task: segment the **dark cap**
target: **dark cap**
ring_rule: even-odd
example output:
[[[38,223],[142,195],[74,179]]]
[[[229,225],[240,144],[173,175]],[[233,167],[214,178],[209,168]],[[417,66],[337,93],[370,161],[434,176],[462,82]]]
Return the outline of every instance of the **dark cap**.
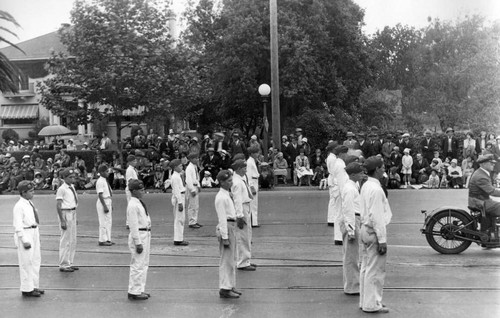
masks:
[[[169,167],[173,169],[178,166],[182,164],[182,161],[179,159],[174,159],[170,162]]]
[[[105,172],[109,169],[107,165],[105,164],[103,164],[98,167],[98,172],[101,173]]]
[[[357,162],[359,161],[359,157],[354,155],[348,155],[346,159],[344,160],[346,165],[349,165],[350,163]]]
[[[261,150],[258,147],[254,146],[253,147],[249,147],[248,149],[248,153],[250,154],[257,153]]]
[[[334,154],[339,155],[337,154],[343,153],[347,153],[349,149],[347,146],[343,145],[338,145],[340,146],[335,147],[334,152]]]
[[[247,165],[245,161],[246,160],[241,159],[237,159],[232,165],[232,169],[235,171],[243,167],[246,167]]]
[[[20,181],[17,187],[20,194],[21,193],[26,192],[30,190],[34,189],[34,185],[33,182],[26,180],[22,180],[24,181]]]
[[[136,160],[136,159],[135,155],[128,155],[127,158],[127,162],[130,162]]]
[[[376,156],[372,156],[368,158],[367,158],[364,163],[364,167],[369,171],[374,170],[377,168],[382,166],[383,164],[383,163],[382,159]]]
[[[483,163],[488,162],[496,163],[496,160],[494,160],[494,155],[492,154],[488,154],[484,155],[480,155],[477,160],[478,165],[479,164]]]
[[[241,159],[241,160],[245,160],[245,155],[242,153],[238,153],[236,154],[235,154],[232,160],[234,161],[232,162],[234,162]]]
[[[191,160],[199,158],[199,155],[196,153],[191,153],[186,157],[190,160]]]
[[[128,187],[130,191],[138,190],[140,189],[144,189],[144,185],[143,182],[137,179],[130,179],[128,183]]]
[[[221,170],[217,175],[217,177],[216,177],[219,182],[222,182],[228,180],[231,176],[231,172],[227,170]]]
[[[356,162],[351,162],[346,166],[345,170],[349,175],[354,174],[356,174],[364,171],[360,163]]]
[[[63,179],[69,177],[71,175],[72,175],[76,174],[76,170],[72,168],[67,168],[65,169],[61,171],[60,170],[60,174]]]

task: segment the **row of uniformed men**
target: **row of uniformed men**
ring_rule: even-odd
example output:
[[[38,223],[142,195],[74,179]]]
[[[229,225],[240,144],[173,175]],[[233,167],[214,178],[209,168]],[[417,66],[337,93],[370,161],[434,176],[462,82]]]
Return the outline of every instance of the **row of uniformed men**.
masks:
[[[24,296],[31,297],[39,297],[45,292],[39,289],[39,272],[41,260],[40,253],[39,224],[38,213],[31,200],[34,194],[34,184],[28,181],[23,181],[18,186],[20,197],[13,210],[13,222],[15,233],[15,242],[18,249],[21,285],[21,291]],[[78,197],[73,185],[75,170],[68,168],[61,171],[61,176],[64,182],[56,193],[57,207],[61,231],[59,251],[59,271],[64,272],[73,272],[79,268],[73,265],[74,256],[76,251],[76,209],[78,205]],[[135,165],[137,162],[135,156],[131,155],[127,159],[129,166],[126,174],[127,184],[126,193],[128,205],[127,210],[127,226],[130,230],[129,241],[129,247],[132,251],[131,274],[131,281],[129,291],[129,298],[138,299],[133,286],[145,285],[145,277],[137,274],[137,268],[142,268],[141,273],[147,272],[147,265],[149,261],[149,243],[143,245],[137,231],[144,232],[150,232],[150,221],[143,219],[128,211],[138,204],[130,205],[131,201],[135,202],[133,192],[144,189],[141,181],[141,189],[134,189],[138,181]],[[247,176],[246,163],[242,158],[234,162],[245,163],[245,177],[247,188],[253,200],[245,199],[242,205],[248,206],[247,214],[239,219],[239,227],[246,229],[247,234],[242,239],[241,259],[238,263],[239,268],[246,270],[255,270],[254,266],[250,265],[251,223],[258,227],[257,218],[257,203],[251,213],[250,202],[257,201],[258,189],[258,172],[255,162],[258,152],[254,149],[250,149],[251,156],[248,160],[250,168],[250,180],[256,180],[250,184]],[[98,197],[96,204],[99,221],[99,246],[109,246],[114,244],[111,240],[112,210],[112,191],[107,182],[108,167],[103,165],[98,168],[100,176],[96,184],[96,190]],[[184,220],[185,185],[181,177],[182,167],[180,160],[173,160],[170,164],[174,172],[172,176],[172,201],[174,217],[174,245],[189,245],[183,240]],[[187,185],[190,195],[188,201],[190,220],[192,227],[197,228],[202,227],[197,222],[199,203],[199,183],[196,179],[192,181],[188,175],[198,176],[197,169],[197,156],[191,156],[186,173]],[[132,277],[142,277],[143,283],[139,284],[131,282],[139,280]],[[147,253],[142,254],[143,246],[147,244]],[[134,258],[134,254],[141,254],[140,261]],[[132,248],[132,245],[142,245],[142,247]],[[145,211],[146,207],[140,200],[142,206]],[[253,211],[256,217],[250,216]],[[150,216],[145,212],[146,218]]]
[[[387,243],[386,227],[390,222],[392,214],[387,198],[379,181],[383,177],[385,170],[383,162],[379,157],[374,156],[366,159],[362,166],[356,158],[347,158],[348,147],[331,144],[326,148],[329,153],[326,161],[329,174],[328,180],[330,199],[328,209],[328,226],[334,226],[334,239],[336,245],[343,245],[343,270],[344,292],[349,295],[360,295],[359,308],[366,312],[388,313],[389,309],[382,303],[382,297],[385,274]]]

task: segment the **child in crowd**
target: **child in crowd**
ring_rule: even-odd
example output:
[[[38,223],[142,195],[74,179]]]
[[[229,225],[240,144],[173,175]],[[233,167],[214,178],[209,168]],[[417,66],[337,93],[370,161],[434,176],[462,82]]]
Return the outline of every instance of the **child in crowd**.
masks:
[[[398,167],[394,166],[389,169],[389,174],[388,178],[389,178],[388,184],[388,188],[391,189],[399,189],[401,185],[401,178],[397,170],[398,170]]]
[[[403,175],[404,188],[407,188],[410,184],[411,177],[412,171],[413,159],[410,155],[410,150],[409,148],[405,148],[403,152],[404,154],[402,158],[402,168],[401,172]]]
[[[448,182],[447,178],[448,174],[448,169],[447,171],[448,164],[444,163],[442,167],[442,173],[440,185],[440,188],[448,188]]]
[[[426,183],[426,187],[428,188],[435,189],[439,189],[440,185],[440,180],[438,175],[438,171],[436,169],[432,169],[431,171],[431,175],[430,175],[428,180]],[[445,177],[444,179],[446,179]]]
[[[159,164],[157,164],[155,168],[154,181],[154,187],[155,189],[159,189],[163,188],[164,176],[164,172],[161,165]]]
[[[203,188],[211,188],[218,184],[216,180],[215,182],[211,176],[211,174],[209,171],[205,171],[204,173],[204,177],[201,182],[202,189]]]
[[[51,189],[54,191],[56,191],[62,183],[61,179],[59,177],[59,171],[54,169],[53,176],[51,184]]]
[[[35,190],[39,190],[43,188],[44,184],[44,180],[41,173],[42,172],[36,171],[34,175],[34,179],[33,182],[35,186]]]
[[[470,178],[472,175],[474,171],[473,165],[474,165],[473,159],[471,157],[467,157],[467,158],[463,160],[462,165],[462,172],[463,184],[465,184],[465,188],[468,188]]]

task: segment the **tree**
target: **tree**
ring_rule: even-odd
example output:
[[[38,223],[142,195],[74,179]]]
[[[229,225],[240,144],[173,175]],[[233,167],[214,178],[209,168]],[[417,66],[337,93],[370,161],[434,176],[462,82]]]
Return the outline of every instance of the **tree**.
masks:
[[[54,54],[48,62],[49,70],[54,76],[46,80],[40,87],[42,96],[41,103],[55,114],[66,117],[71,121],[81,124],[105,119],[116,122],[118,145],[121,149],[121,130],[126,126],[122,120],[123,111],[143,106],[146,110],[146,116],[160,116],[164,114],[170,100],[175,98],[177,91],[179,74],[184,66],[173,48],[168,28],[169,8],[161,6],[152,1],[144,0],[100,0],[92,2],[77,0],[71,13],[71,26],[60,29],[61,42],[67,47],[68,54]]]
[[[288,0],[281,1],[278,7],[279,25],[280,101],[282,115],[293,117],[301,115],[306,108],[322,110],[326,107],[331,115],[339,109],[353,116],[359,103],[359,95],[373,80],[371,65],[365,39],[361,32],[363,11],[351,1],[334,1],[326,0],[310,1]],[[206,94],[194,108],[202,110],[203,118],[207,118],[206,112],[216,114],[216,125],[240,128],[246,135],[251,134],[262,121],[262,105],[257,89],[260,84],[270,82],[269,23],[269,13],[268,2],[259,0],[239,1],[228,1],[200,0],[197,5],[190,8],[186,16],[189,26],[183,36],[183,41],[198,56],[200,73]],[[341,124],[335,116],[335,125]]]
[[[0,91],[5,92],[12,92],[17,93],[19,89],[19,78],[20,72],[18,68],[8,60],[4,53],[0,53]],[[5,11],[0,10],[0,20],[2,20],[12,24],[17,27],[21,27],[20,26],[12,15]],[[0,43],[5,42],[24,53],[20,48],[5,38],[4,36],[0,35]],[[14,36],[17,35],[6,27],[0,26],[0,30],[4,31]]]

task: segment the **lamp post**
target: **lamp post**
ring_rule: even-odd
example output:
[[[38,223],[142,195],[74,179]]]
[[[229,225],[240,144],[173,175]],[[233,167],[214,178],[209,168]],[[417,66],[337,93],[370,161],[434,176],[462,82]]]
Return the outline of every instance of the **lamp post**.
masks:
[[[263,115],[263,127],[264,131],[263,136],[263,151],[264,158],[267,162],[268,156],[268,132],[269,124],[267,118],[267,107],[268,97],[271,91],[270,85],[266,84],[261,84],[258,89],[260,95],[261,95],[262,99],[264,112]]]

